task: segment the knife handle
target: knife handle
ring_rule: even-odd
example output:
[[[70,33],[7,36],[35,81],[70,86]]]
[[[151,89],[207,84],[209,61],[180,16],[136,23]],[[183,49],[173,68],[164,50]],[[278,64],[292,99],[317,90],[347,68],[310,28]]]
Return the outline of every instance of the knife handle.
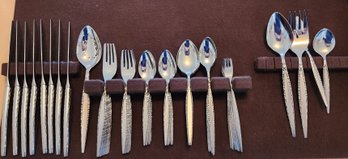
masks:
[[[63,89],[60,81],[58,78],[57,83],[56,89],[55,106],[55,143],[56,155],[60,155],[61,151],[61,122],[62,104],[62,97]]]
[[[48,86],[48,110],[47,108],[48,114],[47,113],[48,121],[48,151],[51,155],[54,151],[54,147],[53,130],[53,123],[54,105],[54,85],[52,80],[50,79]]]
[[[29,153],[30,155],[34,155],[35,153],[35,125],[36,107],[37,91],[37,87],[35,82],[34,80],[32,81],[30,97],[29,115]]]
[[[164,137],[164,146],[173,145],[174,140],[173,137],[173,116],[173,105],[172,98],[171,94],[168,89],[168,85],[166,85],[165,98],[164,97],[163,114],[163,119]]]
[[[41,80],[40,95],[40,111],[41,129],[41,134],[42,146],[42,150],[43,154],[47,154],[48,149],[47,136],[47,87],[43,76]]]
[[[68,156],[69,148],[69,127],[70,118],[69,120],[70,114],[70,108],[71,96],[71,90],[69,81],[67,81],[65,86],[64,101],[64,111],[63,116],[64,114],[63,121],[63,151],[64,157],[66,157]]]
[[[13,98],[13,102],[12,123],[12,139],[13,151],[13,155],[18,155],[18,122],[19,108],[20,100],[21,90],[20,86],[18,82],[18,80],[16,80],[14,90]]]
[[[305,79],[303,66],[302,62],[302,58],[299,58],[298,77],[298,93],[299,105],[301,117],[302,126],[303,130],[304,138],[307,138],[308,130],[308,105],[307,92],[306,83]]]
[[[242,140],[241,130],[239,114],[237,105],[234,92],[231,88],[231,90],[227,92],[227,117],[229,133],[230,144],[230,148],[233,150],[235,150],[241,152],[243,151]]]
[[[3,103],[3,108],[1,124],[1,155],[2,157],[6,156],[7,150],[7,140],[8,116],[9,105],[10,103],[11,88],[9,84],[7,82],[4,94]]]
[[[208,90],[206,100],[206,121],[207,131],[207,135],[208,151],[213,155],[215,155],[215,124],[214,109],[214,105],[212,92],[211,87],[210,79],[209,78],[208,86]]]
[[[143,146],[146,146],[151,144],[152,134],[152,103],[151,96],[148,90],[148,85],[146,85],[144,97],[143,106],[142,120],[143,128]]]
[[[285,102],[286,109],[289,121],[292,137],[296,137],[295,122],[294,104],[292,91],[291,84],[287,68],[285,58],[284,56],[281,57],[282,63],[282,74],[283,90]]]
[[[323,101],[326,107],[328,108],[328,104],[327,99],[324,88],[323,83],[320,76],[318,69],[315,63],[313,58],[308,50],[306,51],[308,56],[309,56],[311,66],[313,75],[317,86],[318,88]]]
[[[27,153],[27,121],[28,103],[29,89],[27,84],[25,80],[23,86],[22,90],[21,105],[21,151],[22,157],[26,157]]]
[[[324,59],[323,68],[323,76],[324,88],[326,96],[327,102],[327,112],[329,115],[330,111],[330,85],[329,72],[328,68],[327,61],[328,60]]]
[[[122,154],[125,154],[130,152],[131,148],[132,127],[132,109],[131,96],[126,93],[128,92],[124,91],[126,92],[123,95],[122,105],[121,112],[121,132],[122,150]],[[126,90],[128,89],[124,89]]]
[[[186,100],[185,104],[186,114],[186,123],[187,141],[188,145],[190,146],[192,145],[193,133],[193,98],[191,90],[191,81],[189,77],[187,80],[187,85]]]
[[[87,138],[88,122],[89,118],[90,100],[89,96],[86,92],[85,94],[84,88],[83,88],[81,104],[81,152],[84,153],[85,151],[86,142]]]
[[[98,115],[97,135],[97,155],[95,156],[100,157],[106,155],[110,152],[111,131],[112,127],[112,101],[111,97],[107,94],[105,90],[101,98]]]

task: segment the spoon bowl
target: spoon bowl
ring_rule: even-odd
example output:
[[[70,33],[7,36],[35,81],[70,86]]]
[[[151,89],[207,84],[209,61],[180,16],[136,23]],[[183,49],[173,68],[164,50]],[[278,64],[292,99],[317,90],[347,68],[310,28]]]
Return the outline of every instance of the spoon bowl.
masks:
[[[195,45],[191,40],[188,39],[184,41],[180,47],[177,54],[177,63],[180,70],[188,76],[191,76],[198,68],[200,63],[199,62],[198,53],[197,49]]]
[[[334,49],[335,45],[335,39],[334,34],[331,32],[332,31],[326,28],[323,28],[317,33],[313,40],[313,47],[316,52],[322,56],[326,56]]]
[[[145,50],[141,55],[139,61],[138,70],[139,74],[144,81],[148,84],[149,81],[154,78],[154,77],[156,73],[156,66],[154,58],[151,52],[147,50]]]
[[[217,55],[217,51],[216,46],[214,42],[210,37],[206,37],[202,42],[200,46],[199,53],[199,59],[201,64],[206,68],[206,69],[208,73],[215,62]]]
[[[159,59],[158,66],[158,71],[162,78],[165,79],[168,84],[171,78],[172,79],[175,75],[177,71],[177,68],[176,63],[173,56],[169,50],[164,50],[161,55]]]

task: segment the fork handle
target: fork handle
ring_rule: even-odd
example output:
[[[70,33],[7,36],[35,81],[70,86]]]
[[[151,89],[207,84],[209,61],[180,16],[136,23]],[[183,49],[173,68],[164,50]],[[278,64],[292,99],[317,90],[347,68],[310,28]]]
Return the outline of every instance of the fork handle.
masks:
[[[213,97],[211,88],[210,77],[208,80],[208,90],[206,100],[206,121],[207,131],[207,135],[208,151],[213,155],[215,155],[215,125],[214,108]]]
[[[298,91],[299,105],[301,117],[302,126],[303,130],[304,138],[307,138],[307,134],[308,130],[307,126],[308,124],[308,108],[307,91],[305,79],[303,66],[302,62],[302,58],[300,56],[299,60],[298,75]]]
[[[152,103],[151,96],[148,90],[148,85],[146,85],[145,94],[144,93],[143,110],[142,116],[143,132],[143,146],[145,146],[150,145],[152,137]]]
[[[323,76],[324,88],[326,96],[327,102],[327,112],[329,115],[330,111],[330,85],[329,72],[328,68],[327,61],[328,60],[324,59],[323,66]]]
[[[296,137],[295,125],[295,121],[294,104],[292,91],[291,84],[287,68],[285,58],[284,56],[281,57],[282,65],[282,78],[283,88],[283,92],[285,103],[287,113],[291,131],[292,135],[292,137]]]
[[[227,92],[227,117],[230,143],[230,147],[233,151],[234,150],[241,152],[243,151],[242,142],[241,128],[239,114],[235,96],[233,89],[231,89],[231,90]]]
[[[191,82],[190,77],[188,77],[187,82],[186,103],[185,101],[186,117],[186,123],[187,141],[188,145],[190,146],[192,145],[193,133],[193,98],[191,90]]]
[[[121,112],[121,134],[122,154],[125,154],[130,152],[131,148],[131,143],[132,125],[132,109],[131,96],[127,94],[126,90],[125,93],[123,95],[122,105]]]
[[[97,135],[97,157],[100,157],[105,155],[109,153],[110,149],[111,134],[112,118],[112,102],[111,97],[107,94],[105,90],[101,98],[98,115]]]
[[[3,108],[1,124],[1,156],[6,156],[7,148],[7,142],[8,118],[8,113],[10,101],[11,88],[8,82],[5,89],[5,90],[3,103]]]
[[[321,79],[318,69],[315,63],[313,58],[308,50],[306,51],[309,57],[312,70],[313,75],[317,86],[318,88],[323,101],[326,107],[328,107],[327,97],[326,96],[322,80]]]

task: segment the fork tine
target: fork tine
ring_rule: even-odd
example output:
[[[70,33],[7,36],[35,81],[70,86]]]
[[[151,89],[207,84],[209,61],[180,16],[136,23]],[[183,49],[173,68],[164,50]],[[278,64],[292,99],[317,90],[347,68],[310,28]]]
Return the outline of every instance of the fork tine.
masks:
[[[111,44],[112,50],[112,55],[111,53],[112,57],[112,63],[115,64],[117,64],[116,55],[115,43],[114,45],[113,43]],[[118,65],[116,65],[116,66],[117,66]]]
[[[106,48],[107,44],[105,43],[104,42],[103,49],[103,63],[107,62],[106,61],[106,52],[107,54]]]
[[[111,53],[112,55],[111,45],[109,42],[108,47],[108,61],[109,65],[113,64],[110,62],[112,62]]]
[[[301,26],[301,21],[299,13],[298,14],[295,10],[296,20],[296,30],[300,30],[301,29],[300,24]]]
[[[306,10],[304,10],[303,13],[303,17],[304,29],[306,29],[307,31],[308,27],[308,19]]]
[[[292,17],[292,13],[293,12],[289,11],[288,21],[292,29],[293,29],[293,26],[292,21],[293,21]]]
[[[130,59],[131,61],[130,56],[130,52],[127,48],[126,57],[127,65],[127,69],[131,68],[132,67],[131,64]]]
[[[126,67],[124,65],[124,50],[121,50],[121,65],[120,63],[121,68],[122,68]]]
[[[135,62],[133,50],[130,50],[130,57],[131,63],[131,67],[135,67]]]

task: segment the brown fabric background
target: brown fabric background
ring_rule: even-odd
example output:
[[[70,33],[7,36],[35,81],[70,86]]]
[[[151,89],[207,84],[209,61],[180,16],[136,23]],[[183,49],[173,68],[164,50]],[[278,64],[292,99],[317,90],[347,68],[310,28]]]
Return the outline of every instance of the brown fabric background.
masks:
[[[280,73],[255,73],[253,63],[256,57],[263,56],[276,56],[265,44],[265,29],[270,15],[275,11],[281,11],[286,17],[289,10],[307,9],[309,16],[310,34],[312,38],[320,28],[327,27],[334,32],[337,43],[336,47],[330,56],[346,55],[348,50],[348,0],[309,0],[281,1],[203,0],[165,0],[159,1],[129,0],[125,1],[103,0],[78,0],[74,1],[66,0],[55,1],[51,0],[42,1],[38,0],[17,0],[15,14],[15,18],[21,21],[43,18],[45,30],[45,46],[48,46],[48,21],[51,17],[55,23],[54,29],[57,30],[57,20],[61,18],[63,26],[63,53],[66,49],[67,20],[71,20],[72,24],[72,60],[77,60],[74,53],[78,34],[85,24],[91,25],[97,32],[102,42],[115,42],[119,56],[122,48],[133,48],[138,60],[140,52],[146,49],[150,50],[157,59],[164,48],[169,49],[175,55],[180,44],[187,38],[191,39],[198,47],[205,36],[212,37],[218,48],[218,58],[212,71],[212,76],[220,76],[221,58],[226,57],[234,58],[235,75],[251,75],[253,79],[253,89],[246,94],[237,96],[242,129],[244,153],[239,153],[229,149],[228,133],[226,119],[226,97],[225,93],[214,94],[215,103],[216,123],[216,158],[276,158],[311,157],[348,157],[348,99],[347,72],[331,72],[331,114],[327,115],[320,101],[320,97],[311,73],[307,72],[306,76],[309,104],[309,139],[303,138],[298,107],[296,104],[296,125],[297,137],[292,139],[283,102]],[[205,94],[194,94],[194,133],[193,146],[188,147],[186,143],[184,98],[186,94],[173,94],[175,119],[174,120],[174,147],[163,147],[162,112],[163,94],[153,95],[153,140],[150,146],[142,147],[142,130],[141,126],[142,94],[132,96],[133,108],[133,126],[132,149],[130,154],[122,155],[120,141],[120,117],[121,95],[113,96],[113,123],[111,149],[111,153],[104,158],[211,158],[207,151],[205,127]],[[72,94],[70,158],[95,158],[96,150],[96,133],[99,98],[95,97],[91,99],[91,108],[87,146],[85,155],[80,153],[80,100],[84,71],[70,80],[74,89]],[[37,146],[36,155],[32,158],[54,158],[56,155],[42,155],[40,133],[37,133]],[[293,70],[290,74],[296,103],[297,103],[297,72]],[[102,77],[101,72],[101,64],[91,71],[91,78],[97,79]],[[201,67],[195,76],[205,76],[205,70]],[[12,147],[10,138],[8,152],[11,157]],[[118,79],[121,73],[117,72]]]

